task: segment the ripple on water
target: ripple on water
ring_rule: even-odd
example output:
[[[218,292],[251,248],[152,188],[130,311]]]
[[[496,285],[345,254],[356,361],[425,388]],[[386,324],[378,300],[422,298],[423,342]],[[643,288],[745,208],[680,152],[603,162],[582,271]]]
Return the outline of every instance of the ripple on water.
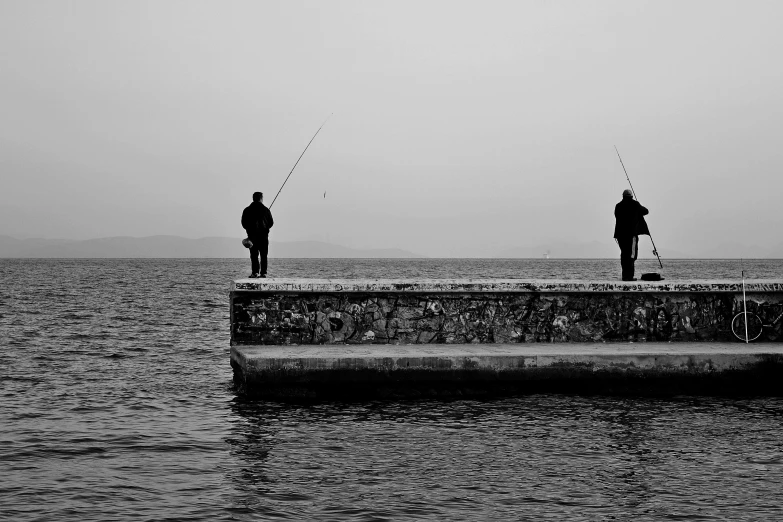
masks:
[[[246,260],[0,260],[4,281],[0,321],[0,518],[15,520],[77,519],[82,520],[130,519],[257,520],[489,519],[616,520],[675,518],[743,520],[783,520],[779,487],[783,474],[783,447],[780,438],[783,402],[774,398],[725,399],[681,397],[672,399],[592,397],[540,395],[489,401],[426,401],[299,405],[243,401],[235,396],[228,359],[228,295],[230,280],[246,275]],[[555,269],[537,260],[272,260],[277,275],[323,277],[378,277],[393,273],[403,277],[534,277],[615,274],[616,262],[566,260]],[[679,267],[706,276],[733,273],[736,262],[713,266],[687,261]],[[752,263],[755,277],[781,277],[780,263]],[[48,273],[46,282],[33,276]]]

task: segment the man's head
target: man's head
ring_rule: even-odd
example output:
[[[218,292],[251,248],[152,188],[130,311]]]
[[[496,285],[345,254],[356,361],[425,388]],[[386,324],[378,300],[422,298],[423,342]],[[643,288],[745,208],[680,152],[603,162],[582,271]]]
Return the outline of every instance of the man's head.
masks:
[[[625,189],[622,194],[623,198],[627,198],[625,197],[632,198],[633,196],[633,194],[631,190],[629,189]]]
[[[258,202],[262,201],[263,197],[263,193],[259,192],[254,192],[252,197],[254,202]]]

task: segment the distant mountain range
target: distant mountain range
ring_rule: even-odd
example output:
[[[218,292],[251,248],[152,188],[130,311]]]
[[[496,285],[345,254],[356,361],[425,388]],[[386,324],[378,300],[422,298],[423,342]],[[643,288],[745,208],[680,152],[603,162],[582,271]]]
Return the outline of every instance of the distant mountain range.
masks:
[[[241,244],[241,238],[211,237],[192,239],[175,236],[123,237],[113,237],[83,240],[41,239],[21,239],[0,235],[0,258],[243,258],[248,256],[248,252]],[[270,257],[277,258],[420,258],[424,256],[401,249],[356,249],[315,241],[277,242],[271,241],[270,246]]]
[[[0,234],[0,258],[247,258],[248,252],[241,244],[241,238],[211,237],[192,239],[177,236],[113,237],[84,240],[46,239],[21,239]],[[318,241],[272,242],[270,244],[270,258],[422,258],[426,256],[402,249],[356,249]],[[546,253],[552,258],[619,258],[619,250],[615,244],[594,242],[580,243],[553,242],[534,246],[520,246],[503,250],[487,257],[504,258],[543,258]],[[707,258],[783,259],[783,243],[767,248],[735,243],[724,243],[705,249],[695,249],[691,251],[659,248],[662,259]],[[639,258],[653,258],[649,242],[642,239]]]

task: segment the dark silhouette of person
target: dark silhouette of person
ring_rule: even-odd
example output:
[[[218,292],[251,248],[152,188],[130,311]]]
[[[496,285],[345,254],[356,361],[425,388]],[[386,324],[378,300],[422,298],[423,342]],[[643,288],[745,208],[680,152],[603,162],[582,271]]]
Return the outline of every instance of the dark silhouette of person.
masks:
[[[638,235],[649,235],[649,230],[643,216],[647,215],[650,211],[633,198],[632,190],[626,189],[622,193],[623,199],[615,207],[614,213],[616,221],[614,236],[620,248],[621,254],[622,281],[635,281],[634,272],[634,264],[638,254]]]
[[[267,270],[268,244],[269,244],[268,237],[269,231],[274,223],[270,210],[262,204],[263,196],[262,192],[255,192],[252,197],[253,201],[249,206],[245,208],[242,214],[241,224],[246,231],[248,240],[253,244],[250,246],[251,270],[252,268],[251,278],[262,277],[266,277]],[[261,260],[259,266],[259,253]]]

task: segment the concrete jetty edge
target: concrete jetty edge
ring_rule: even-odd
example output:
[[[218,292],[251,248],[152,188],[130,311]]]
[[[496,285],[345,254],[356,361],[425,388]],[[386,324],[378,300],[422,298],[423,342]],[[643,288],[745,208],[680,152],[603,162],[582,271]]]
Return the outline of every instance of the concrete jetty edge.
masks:
[[[783,395],[783,346],[779,343],[750,344],[700,343],[681,344],[648,342],[643,344],[556,344],[540,345],[498,344],[443,345],[269,346],[232,346],[231,361],[239,389],[247,395],[285,399],[309,399],[336,398],[353,400],[371,398],[460,397],[545,392],[587,393],[702,394],[744,394]]]
[[[730,293],[743,292],[741,281],[717,280],[661,281],[657,282],[638,281],[634,282],[610,281],[502,279],[327,279],[270,278],[266,279],[240,279],[232,283],[232,292],[255,292],[281,294],[294,293],[382,293],[386,292],[411,294],[422,293],[561,293],[689,293],[693,292]],[[783,280],[761,279],[745,281],[745,292],[783,292]]]

